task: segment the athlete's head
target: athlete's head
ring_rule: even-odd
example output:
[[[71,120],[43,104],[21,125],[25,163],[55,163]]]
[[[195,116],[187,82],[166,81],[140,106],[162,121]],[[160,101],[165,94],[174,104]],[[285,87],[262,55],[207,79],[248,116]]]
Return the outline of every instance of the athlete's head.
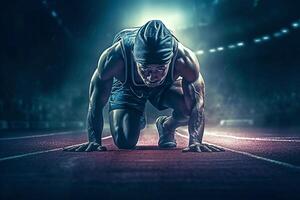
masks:
[[[146,86],[147,85],[149,87],[155,87],[161,85],[165,79],[167,75],[170,63],[164,64],[153,64],[145,65],[138,63],[137,64],[137,69],[138,73],[142,79]]]
[[[138,72],[145,84],[150,87],[154,87],[160,85],[166,77],[173,54],[174,38],[171,33],[166,27],[160,20],[151,20],[141,27],[138,31],[135,40],[133,51],[134,58],[137,63]]]

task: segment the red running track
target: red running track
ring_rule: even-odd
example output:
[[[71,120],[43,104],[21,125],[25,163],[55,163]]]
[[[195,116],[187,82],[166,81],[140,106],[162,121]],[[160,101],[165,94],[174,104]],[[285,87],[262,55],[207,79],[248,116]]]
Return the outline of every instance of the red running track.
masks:
[[[247,128],[234,129],[214,128],[207,128],[204,141],[226,148],[226,152],[212,153],[182,153],[181,149],[186,146],[188,136],[185,129],[179,129],[177,136],[178,148],[171,150],[161,150],[157,148],[157,133],[151,126],[143,131],[136,150],[117,150],[106,131],[103,142],[108,148],[108,152],[94,152],[88,153],[64,152],[60,149],[65,146],[86,142],[86,134],[82,131],[76,131],[25,137],[0,138],[0,168],[1,172],[0,189],[0,199],[91,199],[183,199],[187,198],[202,199],[299,199],[300,171],[300,135],[296,130],[287,132],[282,130]]]

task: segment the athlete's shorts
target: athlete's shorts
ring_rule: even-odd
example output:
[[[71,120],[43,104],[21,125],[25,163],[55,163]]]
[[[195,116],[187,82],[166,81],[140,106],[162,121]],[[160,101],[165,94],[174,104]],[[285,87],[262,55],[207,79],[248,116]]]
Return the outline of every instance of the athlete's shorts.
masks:
[[[118,80],[114,80],[114,81],[111,94],[109,100],[109,111],[117,109],[134,109],[142,113],[144,112],[146,102],[147,102],[148,99],[152,105],[159,110],[163,110],[169,108],[165,106],[164,107],[162,100],[163,95],[165,91],[169,89],[172,85],[173,84],[168,84],[153,88],[143,87],[139,87],[141,88],[136,87],[134,88],[127,84],[123,84],[119,81]]]

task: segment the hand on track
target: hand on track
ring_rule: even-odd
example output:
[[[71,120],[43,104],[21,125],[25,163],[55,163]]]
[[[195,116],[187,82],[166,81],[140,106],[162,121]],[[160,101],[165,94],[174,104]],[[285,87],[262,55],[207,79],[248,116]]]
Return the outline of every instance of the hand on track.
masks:
[[[95,142],[89,142],[87,143],[79,145],[71,146],[70,146],[63,148],[63,151],[76,152],[83,152],[100,151],[105,151],[108,149],[104,146],[101,146],[101,145]]]
[[[200,152],[198,153],[205,152],[217,152],[226,151],[223,149],[212,145],[204,144],[196,143],[198,144],[192,144],[188,146],[189,147],[183,149],[182,152]]]

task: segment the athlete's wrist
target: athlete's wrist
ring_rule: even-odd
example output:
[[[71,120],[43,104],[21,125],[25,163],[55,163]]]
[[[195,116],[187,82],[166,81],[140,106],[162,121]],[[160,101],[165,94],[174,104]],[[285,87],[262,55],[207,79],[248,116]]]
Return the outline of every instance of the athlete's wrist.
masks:
[[[92,143],[90,142],[96,143],[100,145],[101,145],[101,141],[100,137],[95,137],[95,135],[94,134],[90,134],[89,132],[88,137],[88,142]]]
[[[202,140],[198,138],[196,138],[190,137],[189,142],[189,146],[195,144],[202,144]]]

